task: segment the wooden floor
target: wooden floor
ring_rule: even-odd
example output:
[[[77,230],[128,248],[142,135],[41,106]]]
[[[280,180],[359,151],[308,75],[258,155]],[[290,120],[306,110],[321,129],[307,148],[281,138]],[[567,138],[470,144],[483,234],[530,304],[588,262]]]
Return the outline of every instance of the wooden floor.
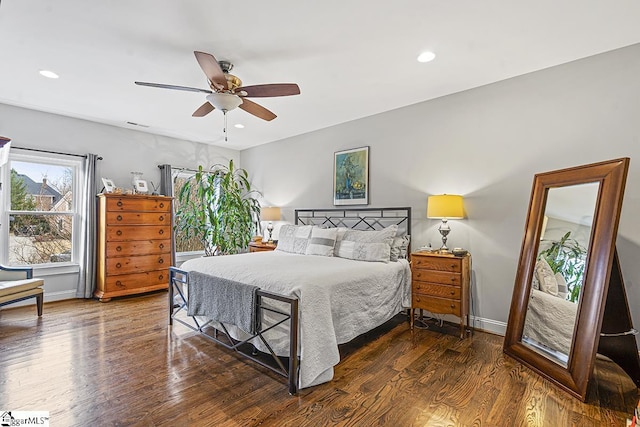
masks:
[[[38,320],[34,306],[0,310],[0,410],[45,410],[50,412],[52,426],[185,426],[189,425],[234,426],[316,426],[335,425],[358,426],[622,426],[640,396],[632,382],[616,367],[603,361],[598,362],[588,402],[584,404],[557,389],[550,383],[502,354],[502,338],[477,331],[471,339],[458,340],[456,326],[445,327],[444,333],[432,329],[411,331],[405,319],[392,323],[384,331],[342,349],[344,356],[331,382],[301,391],[298,396],[290,396],[282,379],[252,365],[179,325],[167,328],[166,292],[102,303],[92,300],[74,300],[45,304],[43,317]]]

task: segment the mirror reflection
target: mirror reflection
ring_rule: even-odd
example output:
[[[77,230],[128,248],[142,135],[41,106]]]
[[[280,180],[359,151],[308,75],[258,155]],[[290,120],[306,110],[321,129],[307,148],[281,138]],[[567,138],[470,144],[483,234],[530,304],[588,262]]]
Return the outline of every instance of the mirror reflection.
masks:
[[[573,339],[577,312],[586,269],[586,262],[599,188],[598,182],[584,184],[551,188],[547,193],[546,203],[535,266],[531,283],[531,290],[523,330],[522,342],[537,352],[566,368]]]

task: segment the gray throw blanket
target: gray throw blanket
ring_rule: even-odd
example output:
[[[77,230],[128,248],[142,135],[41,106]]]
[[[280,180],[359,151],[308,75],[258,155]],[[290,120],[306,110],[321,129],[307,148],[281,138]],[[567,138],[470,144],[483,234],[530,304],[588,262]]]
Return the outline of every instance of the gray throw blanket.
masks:
[[[255,334],[259,327],[259,320],[256,313],[257,286],[249,285],[231,280],[213,276],[190,270],[189,275],[188,310],[188,316],[204,316],[222,323],[233,324],[248,333]]]

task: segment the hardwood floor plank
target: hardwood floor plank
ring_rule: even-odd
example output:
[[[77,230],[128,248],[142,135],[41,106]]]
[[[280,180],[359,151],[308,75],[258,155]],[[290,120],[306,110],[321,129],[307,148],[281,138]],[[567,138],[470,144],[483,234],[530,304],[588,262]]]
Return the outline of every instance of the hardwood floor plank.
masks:
[[[598,360],[595,376],[586,405],[565,393],[527,368],[502,354],[502,337],[476,331],[470,338],[459,340],[455,326],[445,324],[441,329],[410,329],[408,321],[400,316],[392,322],[341,347],[342,362],[335,367],[335,377],[331,382],[303,390],[296,396],[289,396],[283,379],[238,357],[235,353],[215,344],[179,325],[169,328],[166,323],[166,292],[115,299],[106,304],[91,300],[72,300],[45,304],[43,318],[36,318],[32,307],[0,309],[0,410],[50,410],[52,425],[73,426],[95,425],[106,426],[307,426],[330,425],[355,426],[387,425],[402,426],[580,426],[622,425],[639,398],[635,385],[612,363]]]

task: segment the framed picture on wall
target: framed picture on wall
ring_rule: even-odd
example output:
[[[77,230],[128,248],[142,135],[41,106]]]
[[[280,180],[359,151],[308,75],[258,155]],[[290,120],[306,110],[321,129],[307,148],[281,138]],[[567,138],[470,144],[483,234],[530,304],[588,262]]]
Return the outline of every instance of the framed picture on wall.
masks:
[[[368,204],[368,195],[369,187],[368,183],[369,173],[368,167],[369,153],[369,146],[341,151],[334,153],[334,164],[333,191],[334,205],[364,205]]]

